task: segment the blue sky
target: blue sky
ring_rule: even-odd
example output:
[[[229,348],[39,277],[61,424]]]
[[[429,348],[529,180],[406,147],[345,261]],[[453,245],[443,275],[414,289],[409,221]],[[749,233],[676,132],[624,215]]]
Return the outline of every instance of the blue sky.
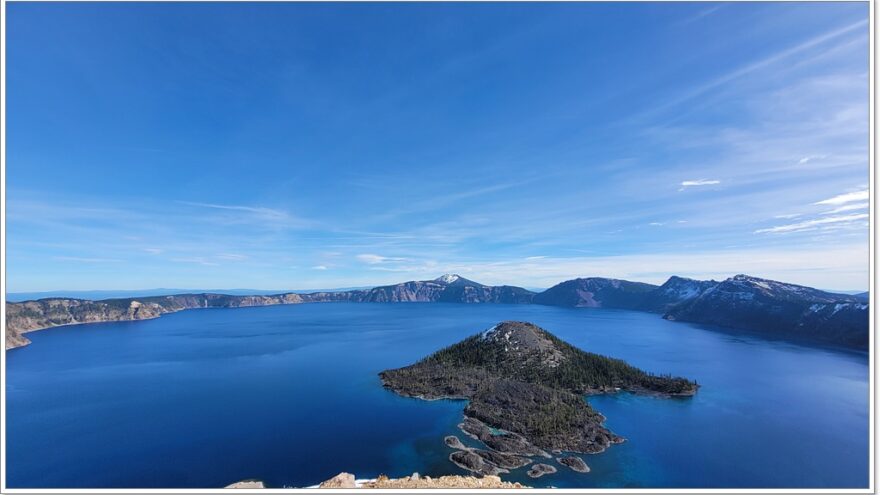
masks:
[[[169,287],[290,289],[369,285],[435,277],[451,271],[485,283],[545,287],[576,276],[608,276],[659,283],[672,274],[717,280],[740,272],[831,289],[868,288],[868,3],[236,4],[11,3],[7,5],[7,288],[12,291]]]

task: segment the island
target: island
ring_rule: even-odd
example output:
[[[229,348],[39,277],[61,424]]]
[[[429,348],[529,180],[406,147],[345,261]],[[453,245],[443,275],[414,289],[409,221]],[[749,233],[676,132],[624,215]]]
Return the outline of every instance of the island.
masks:
[[[548,451],[594,454],[625,440],[604,427],[605,418],[586,402],[585,395],[625,391],[662,397],[689,397],[696,393],[699,384],[686,378],[654,375],[636,368],[623,361],[580,350],[532,323],[506,321],[449,347],[442,349],[410,366],[381,372],[380,377],[385,387],[403,396],[428,400],[443,399],[468,399],[463,421],[458,427],[468,436],[483,443],[488,450],[466,448],[456,437],[445,437],[444,443],[455,450],[449,459],[460,467],[479,474],[496,475],[531,463],[531,457],[552,458]],[[553,472],[545,467],[532,467],[532,474],[538,476]],[[561,464],[580,470],[580,463],[568,459]]]

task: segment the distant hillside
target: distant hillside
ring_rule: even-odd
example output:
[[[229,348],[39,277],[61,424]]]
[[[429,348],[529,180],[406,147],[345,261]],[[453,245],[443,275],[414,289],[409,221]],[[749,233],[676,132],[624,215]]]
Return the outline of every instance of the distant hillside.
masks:
[[[155,318],[167,313],[196,308],[225,308],[321,302],[446,302],[469,303],[529,303],[534,293],[521,288],[509,286],[488,286],[468,280],[456,275],[445,275],[440,278],[428,281],[413,281],[395,285],[343,291],[322,291],[302,294],[293,292],[269,295],[237,295],[206,293],[107,299],[95,301],[69,298],[50,298],[7,304],[5,345],[7,349],[28,345],[30,341],[22,335],[26,332],[63,325],[101,322],[138,320]]]
[[[560,283],[534,296],[533,301],[536,304],[571,307],[596,307],[626,309],[637,309],[644,305],[647,298],[657,286],[644,283],[604,278],[579,278]]]
[[[858,348],[868,348],[868,304],[857,296],[830,293],[802,286],[742,275],[738,275],[708,288],[698,295],[671,307],[665,315],[665,319],[702,323],[754,331],[781,337],[793,337]]]
[[[33,292],[11,292],[6,294],[6,301],[13,302],[19,302],[42,299],[76,299],[95,300],[129,298],[138,298],[181,294],[208,293],[230,295],[265,295],[283,293],[294,293],[337,292],[367,289],[371,287],[344,287],[346,288],[322,289],[309,289],[284,291],[274,290],[246,289],[182,289],[168,288],[125,290],[68,290]]]
[[[520,287],[508,286],[487,286],[464,278],[457,275],[445,275],[431,281],[412,281],[394,285],[376,287],[364,292],[361,302],[446,302],[469,303],[530,303],[534,293]]]
[[[668,281],[650,292],[638,308],[645,311],[663,313],[675,306],[684,302],[700,296],[704,292],[718,284],[715,280],[705,281],[700,281],[676,276],[672,276]]]

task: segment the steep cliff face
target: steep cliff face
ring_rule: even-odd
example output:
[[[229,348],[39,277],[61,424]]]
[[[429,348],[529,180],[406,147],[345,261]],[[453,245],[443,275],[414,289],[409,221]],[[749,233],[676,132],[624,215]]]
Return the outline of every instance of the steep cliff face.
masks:
[[[779,337],[794,337],[852,347],[868,348],[868,305],[854,296],[830,293],[807,287],[742,275],[736,275],[706,290],[698,296],[671,307],[665,315],[665,319],[702,323],[760,332]]]
[[[7,328],[5,343],[7,349],[25,345],[30,342],[21,334],[30,331],[64,325],[116,321],[142,320],[155,318],[167,313],[196,308],[226,308],[301,303],[304,299],[298,294],[285,294],[269,296],[232,296],[220,294],[182,294],[170,296],[161,296],[133,299],[112,299],[97,301],[58,298],[44,299],[19,303],[8,303],[6,316]]]
[[[646,299],[657,286],[650,284],[615,279],[601,278],[578,278],[558,284],[534,296],[533,302],[537,304],[570,307],[594,307],[628,309],[636,309],[645,304]]]
[[[433,280],[425,281],[412,281],[394,285],[377,287],[364,292],[356,297],[361,302],[444,302],[467,303],[530,303],[534,293],[520,287],[508,286],[487,286],[456,275],[447,274]]]
[[[6,349],[25,345],[30,342],[21,333],[38,329],[71,324],[126,320],[137,320],[153,318],[173,310],[170,306],[152,302],[123,299],[102,301],[90,301],[74,299],[43,299],[41,300],[7,304],[6,311],[7,332],[5,340]]]
[[[441,294],[448,285],[432,281],[411,281],[390,286],[377,287],[369,290],[364,296],[363,302],[434,302],[438,300]]]

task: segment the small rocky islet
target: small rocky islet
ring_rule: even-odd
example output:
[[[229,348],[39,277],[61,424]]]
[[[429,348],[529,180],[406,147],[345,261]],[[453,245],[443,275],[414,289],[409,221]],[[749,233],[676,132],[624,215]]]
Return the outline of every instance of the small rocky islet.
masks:
[[[469,400],[458,428],[467,436],[482,443],[486,449],[468,447],[452,434],[442,439],[447,447],[454,449],[448,459],[458,466],[481,476],[496,476],[531,464],[528,475],[534,478],[557,472],[556,467],[545,463],[557,453],[556,462],[582,474],[590,471],[587,465],[579,456],[559,454],[596,454],[625,440],[604,427],[605,418],[588,404],[583,396],[621,391],[664,397],[686,397],[694,395],[699,387],[695,382],[679,377],[653,375],[629,365],[623,361],[583,351],[559,339],[540,327],[526,322],[506,321],[449,347],[442,349],[410,366],[380,372],[384,387],[404,396],[430,400],[449,398]]]
[[[562,457],[557,457],[556,460],[559,464],[566,466],[575,471],[581,473],[586,473],[590,471],[589,467],[580,457],[574,456],[566,456]]]
[[[550,465],[541,463],[537,463],[531,467],[527,473],[527,475],[532,478],[538,478],[546,474],[552,474],[557,472],[556,468]]]

